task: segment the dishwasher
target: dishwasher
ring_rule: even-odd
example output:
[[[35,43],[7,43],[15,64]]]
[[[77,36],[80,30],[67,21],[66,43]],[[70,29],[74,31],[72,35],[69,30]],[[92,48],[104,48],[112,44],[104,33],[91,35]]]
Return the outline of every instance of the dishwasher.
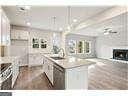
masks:
[[[55,90],[64,90],[65,88],[65,72],[64,68],[63,68],[56,64],[54,64],[53,69],[53,86]]]

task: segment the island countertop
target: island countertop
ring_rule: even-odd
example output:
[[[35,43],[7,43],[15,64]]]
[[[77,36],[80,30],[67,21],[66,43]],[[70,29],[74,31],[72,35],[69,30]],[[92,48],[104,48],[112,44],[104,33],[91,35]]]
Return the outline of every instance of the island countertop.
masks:
[[[0,57],[0,64],[5,64],[12,63],[16,58],[20,58],[17,56],[8,56],[4,57]]]
[[[60,66],[66,69],[71,69],[72,68],[84,66],[89,66],[93,64],[96,64],[96,62],[89,61],[85,59],[81,59],[76,57],[71,56],[67,56],[63,59],[59,60],[56,60],[50,57],[57,57],[51,54],[44,54],[44,58],[45,57],[54,62]]]

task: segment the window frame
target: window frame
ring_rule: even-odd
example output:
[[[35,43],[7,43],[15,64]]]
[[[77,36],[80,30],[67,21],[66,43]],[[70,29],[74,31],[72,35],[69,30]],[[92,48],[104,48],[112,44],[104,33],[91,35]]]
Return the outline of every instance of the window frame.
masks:
[[[92,42],[87,40],[84,41],[89,43],[89,52],[87,53],[85,50],[85,48],[84,49],[84,53],[86,54],[91,54],[91,46]],[[84,46],[85,47],[85,44]]]
[[[77,40],[72,40],[72,39],[68,41],[68,54],[77,54]],[[69,50],[70,52],[69,47],[69,42],[71,41],[75,41],[75,53],[70,53]]]
[[[86,40],[74,40],[72,39],[68,41],[68,43],[71,41],[75,41],[75,53],[70,53],[69,50],[69,43],[68,45],[68,54],[70,55],[83,54],[91,54],[92,41]],[[80,41],[84,42],[83,45],[83,52],[82,53],[78,53],[78,45]],[[89,52],[87,53],[85,49],[85,42],[88,42],[89,44]]]
[[[78,53],[78,45],[80,41],[83,42],[85,41],[83,40],[78,40],[76,46],[77,44],[76,54],[84,54],[84,42],[83,44],[83,48],[82,53]]]

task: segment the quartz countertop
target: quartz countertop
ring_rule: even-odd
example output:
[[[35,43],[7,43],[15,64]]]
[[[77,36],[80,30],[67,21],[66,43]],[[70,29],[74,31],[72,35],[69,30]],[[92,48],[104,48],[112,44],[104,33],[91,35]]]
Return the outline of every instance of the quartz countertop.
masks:
[[[50,54],[44,54],[44,58],[45,57],[54,62],[60,66],[66,69],[69,69],[77,67],[85,66],[89,66],[93,64],[96,64],[96,62],[89,61],[85,59],[81,59],[76,57],[71,56],[67,56],[63,59],[59,60],[56,60],[50,57],[56,57],[56,55]]]
[[[20,58],[17,56],[7,56],[5,57],[0,57],[0,64],[4,64],[3,63],[5,64],[6,63],[12,63],[16,58]]]

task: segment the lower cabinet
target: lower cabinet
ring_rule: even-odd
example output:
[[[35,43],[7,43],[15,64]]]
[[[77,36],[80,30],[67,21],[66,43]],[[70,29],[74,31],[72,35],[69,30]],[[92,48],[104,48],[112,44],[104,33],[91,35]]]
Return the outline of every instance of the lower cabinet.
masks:
[[[13,87],[18,76],[19,72],[19,63],[20,63],[19,59],[15,59],[13,62],[12,67],[12,87]]]
[[[38,54],[32,53],[34,54],[29,54],[29,66],[35,66],[42,65],[42,61],[43,61],[42,55],[37,53]]]
[[[44,60],[44,62],[43,66],[44,64],[43,69],[49,80],[53,85],[53,62],[49,60],[46,58],[42,59]]]

